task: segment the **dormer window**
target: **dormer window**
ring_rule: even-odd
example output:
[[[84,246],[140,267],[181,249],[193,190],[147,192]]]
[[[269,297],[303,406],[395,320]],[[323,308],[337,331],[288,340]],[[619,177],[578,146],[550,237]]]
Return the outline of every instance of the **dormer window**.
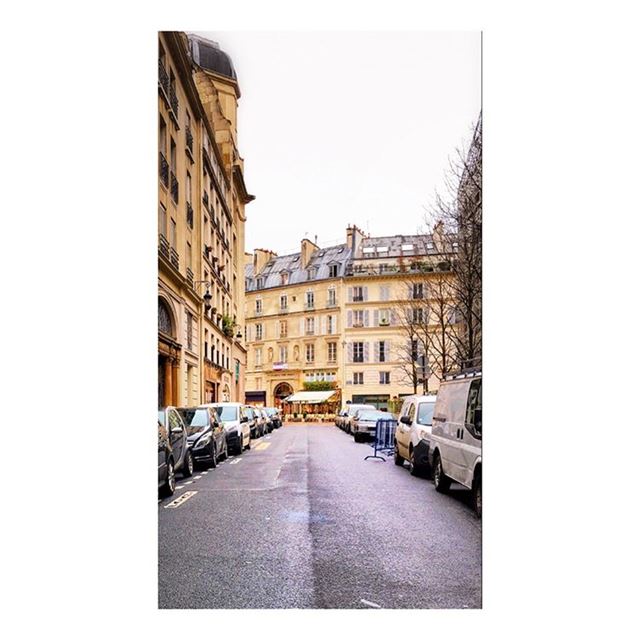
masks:
[[[414,245],[412,244],[403,244],[401,247],[402,251],[404,252],[413,251],[414,247]]]
[[[334,278],[338,276],[338,269],[339,265],[337,264],[332,264],[330,265],[329,266],[329,276],[330,278]]]
[[[383,246],[385,247],[380,246],[382,247],[377,247],[377,249],[376,249],[378,253],[388,253],[389,249],[389,247]]]
[[[307,269],[307,280],[311,280],[315,277],[317,272],[317,268],[313,267],[314,268]]]
[[[362,251],[363,251],[363,254],[371,254],[375,252],[375,248],[373,247],[364,247]]]
[[[284,286],[288,284],[289,282],[289,273],[285,271],[282,271],[280,275],[281,285]]]
[[[256,280],[256,287],[257,289],[261,289],[264,288],[264,278],[262,277],[258,277]]]

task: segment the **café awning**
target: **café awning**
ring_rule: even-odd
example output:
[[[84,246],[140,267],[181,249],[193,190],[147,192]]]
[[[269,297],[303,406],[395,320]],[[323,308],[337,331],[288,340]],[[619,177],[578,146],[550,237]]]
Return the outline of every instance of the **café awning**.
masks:
[[[334,389],[329,391],[305,391],[294,393],[283,400],[286,402],[296,402],[312,404],[317,404],[329,401],[330,398],[336,393]]]

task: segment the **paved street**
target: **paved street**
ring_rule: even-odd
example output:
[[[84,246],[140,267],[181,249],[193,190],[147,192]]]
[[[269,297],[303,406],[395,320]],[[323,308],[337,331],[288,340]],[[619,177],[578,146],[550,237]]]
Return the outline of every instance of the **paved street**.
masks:
[[[368,444],[360,444],[332,425],[291,425],[251,443],[252,449],[210,470],[196,470],[188,485],[179,477],[176,495],[159,503],[159,607],[166,608],[476,608],[481,606],[481,522],[475,518],[468,501],[468,491],[454,487],[448,496],[437,494],[429,480],[411,477],[406,468],[395,467],[393,461],[363,460],[372,450]],[[173,509],[166,506],[190,491],[194,493]]]

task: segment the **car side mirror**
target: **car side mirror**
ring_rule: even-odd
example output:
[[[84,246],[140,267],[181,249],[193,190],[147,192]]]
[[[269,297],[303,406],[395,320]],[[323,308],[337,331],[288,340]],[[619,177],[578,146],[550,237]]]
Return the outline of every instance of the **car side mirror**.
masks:
[[[242,423],[246,423],[248,422],[248,418],[247,416],[243,416],[242,418],[241,416],[240,422]]]
[[[400,418],[400,422],[409,426],[412,424],[411,420],[408,415],[407,417],[406,415]]]

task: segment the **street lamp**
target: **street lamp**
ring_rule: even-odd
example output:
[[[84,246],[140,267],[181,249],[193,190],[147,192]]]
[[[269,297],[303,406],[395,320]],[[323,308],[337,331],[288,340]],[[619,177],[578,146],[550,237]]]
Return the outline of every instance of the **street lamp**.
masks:
[[[211,301],[213,297],[210,292],[211,281],[202,280],[200,281],[196,281],[193,285],[198,285],[202,284],[206,285],[206,289],[205,293],[203,297],[205,309],[206,313],[211,307]]]

